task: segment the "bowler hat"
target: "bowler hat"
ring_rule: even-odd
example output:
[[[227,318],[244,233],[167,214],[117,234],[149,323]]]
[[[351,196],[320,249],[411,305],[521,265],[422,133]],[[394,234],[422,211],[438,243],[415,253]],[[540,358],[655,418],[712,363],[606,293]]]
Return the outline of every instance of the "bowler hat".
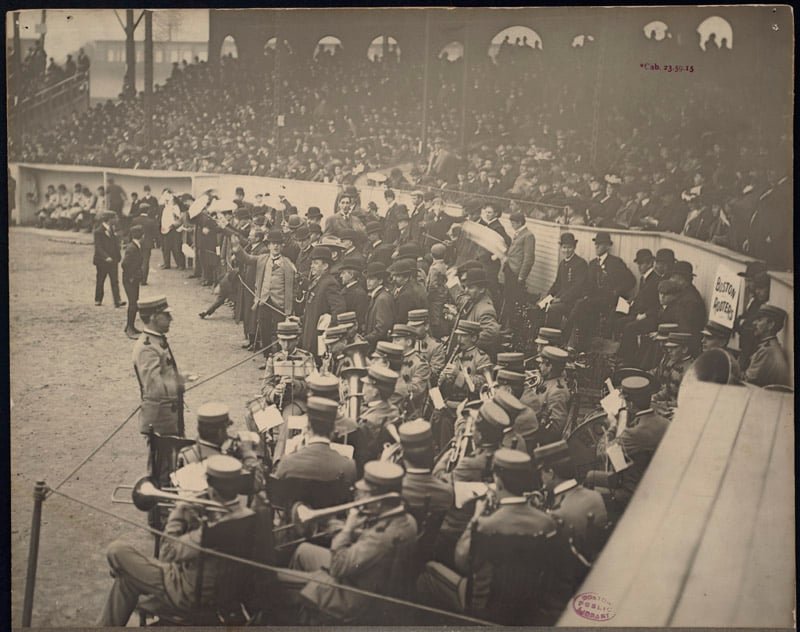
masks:
[[[663,262],[671,264],[675,262],[675,255],[673,249],[663,248],[657,251],[655,258],[656,262]]]
[[[467,270],[464,281],[464,284],[468,286],[475,285],[480,286],[484,286],[487,284],[487,280],[485,270],[481,268],[476,268]]]
[[[326,262],[330,264],[332,263],[332,255],[330,249],[326,247],[322,246],[317,246],[312,249],[311,256],[311,260],[321,260]]]
[[[303,221],[298,215],[294,214],[288,217],[287,222],[289,228],[293,230],[297,230],[299,228],[303,225]]]
[[[745,272],[739,272],[738,276],[746,278],[754,278],[758,274],[767,272],[767,266],[765,262],[759,261],[750,261],[752,262],[747,262]]]
[[[355,241],[358,239],[359,235],[357,231],[349,228],[346,228],[339,231],[337,235],[340,239],[345,240]]]
[[[594,244],[600,244],[611,245],[612,241],[609,233],[602,232],[598,232],[593,239]]]
[[[307,211],[306,216],[313,219],[316,218],[321,218],[322,216],[321,212],[319,208],[315,206],[310,206]]]
[[[380,223],[376,221],[371,221],[366,224],[365,230],[366,229],[366,234],[370,235],[382,232],[382,227]]]
[[[684,278],[689,281],[695,276],[696,276],[693,272],[693,267],[691,263],[687,261],[677,261],[674,265],[671,271],[671,275],[678,275]]]
[[[346,257],[340,262],[339,267],[340,270],[352,270],[356,272],[361,273],[364,268],[364,264],[362,260],[358,257]]]
[[[651,249],[639,249],[636,254],[634,261],[636,263],[640,263],[653,261],[654,258]]]
[[[302,241],[310,237],[310,232],[308,227],[303,225],[298,228],[295,232],[294,236],[297,241]]]
[[[413,243],[406,243],[399,246],[396,251],[397,252],[396,259],[411,258],[416,259],[422,255],[417,244]]]
[[[415,260],[404,258],[396,261],[391,265],[388,271],[392,274],[396,274],[400,275],[407,274],[414,274],[417,268]]]
[[[271,230],[268,235],[267,241],[271,243],[275,243],[284,244],[284,236],[282,232],[278,230]]]
[[[561,234],[559,242],[560,245],[565,245],[574,246],[577,242],[576,238],[575,238],[574,234],[567,232]]]
[[[367,278],[384,278],[387,273],[386,265],[378,261],[374,261],[367,264],[366,275]]]

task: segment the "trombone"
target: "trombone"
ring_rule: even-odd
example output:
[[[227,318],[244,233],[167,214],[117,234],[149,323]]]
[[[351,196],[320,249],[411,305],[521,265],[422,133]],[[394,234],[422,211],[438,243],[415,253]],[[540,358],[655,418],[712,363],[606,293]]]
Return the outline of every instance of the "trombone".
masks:
[[[148,511],[157,506],[174,507],[180,502],[201,506],[207,510],[222,513],[229,513],[229,509],[219,502],[190,495],[184,496],[178,493],[157,488],[150,477],[145,476],[138,480],[133,486],[127,485],[118,485],[112,492],[111,499],[113,503],[124,504],[132,504],[142,511]],[[131,500],[127,500],[117,497],[118,490],[131,490]]]

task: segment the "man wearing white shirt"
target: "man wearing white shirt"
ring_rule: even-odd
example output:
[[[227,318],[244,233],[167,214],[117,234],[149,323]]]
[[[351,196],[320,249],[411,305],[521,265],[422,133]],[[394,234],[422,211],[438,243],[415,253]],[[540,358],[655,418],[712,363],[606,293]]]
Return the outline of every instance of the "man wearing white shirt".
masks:
[[[177,229],[181,222],[181,212],[174,195],[170,189],[166,188],[162,191],[161,202],[163,207],[161,218],[162,252],[163,258],[163,263],[160,267],[163,269],[170,269],[171,265],[171,255],[174,257],[177,269],[181,270],[185,269],[185,261],[184,256],[181,250],[181,243],[180,234]]]

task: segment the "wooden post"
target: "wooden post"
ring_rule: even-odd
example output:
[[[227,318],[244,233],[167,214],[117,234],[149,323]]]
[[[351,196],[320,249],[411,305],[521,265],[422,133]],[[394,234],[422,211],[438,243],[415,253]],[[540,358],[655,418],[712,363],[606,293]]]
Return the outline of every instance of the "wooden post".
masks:
[[[32,518],[29,551],[23,608],[22,627],[31,627],[31,622],[38,557],[41,524],[42,504],[46,497],[47,487],[44,481],[38,481],[35,486],[34,493],[34,505]]]

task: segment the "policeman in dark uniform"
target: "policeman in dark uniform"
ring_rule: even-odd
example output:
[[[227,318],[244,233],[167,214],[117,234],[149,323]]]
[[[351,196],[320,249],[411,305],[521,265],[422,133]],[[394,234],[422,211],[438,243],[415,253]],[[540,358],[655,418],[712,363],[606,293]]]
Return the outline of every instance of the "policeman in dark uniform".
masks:
[[[754,332],[758,340],[758,345],[753,353],[744,377],[746,381],[757,386],[780,385],[790,386],[790,369],[785,353],[777,339],[777,333],[783,328],[787,318],[787,312],[776,306],[766,303],[761,306],[753,323]]]
[[[571,531],[580,550],[586,537],[589,513],[593,515],[595,528],[603,528],[607,522],[607,514],[602,495],[596,491],[588,489],[579,484],[576,479],[576,473],[566,441],[562,440],[554,443],[542,446],[534,450],[533,459],[538,469],[545,493],[545,507],[550,514],[562,520]]]
[[[471,520],[467,523],[457,543],[452,568],[438,561],[428,562],[417,583],[418,593],[426,597],[431,603],[456,611],[464,611],[467,605],[466,600],[467,586],[470,576],[472,581],[471,611],[480,616],[481,611],[488,604],[492,573],[492,556],[476,556],[472,550],[474,533],[496,536],[513,536],[528,535],[532,537],[540,533],[549,534],[556,531],[556,522],[542,510],[534,507],[527,496],[533,489],[533,470],[530,456],[516,450],[501,448],[496,451],[491,466],[491,474],[495,488],[491,498],[483,498],[476,501]],[[529,599],[536,599],[541,595],[529,595]]]
[[[522,403],[528,405],[537,415],[541,429],[539,439],[543,443],[548,443],[560,440],[566,426],[570,394],[563,376],[563,371],[569,355],[565,350],[552,346],[545,346],[538,359],[542,382],[534,388],[527,388],[521,398]]]

